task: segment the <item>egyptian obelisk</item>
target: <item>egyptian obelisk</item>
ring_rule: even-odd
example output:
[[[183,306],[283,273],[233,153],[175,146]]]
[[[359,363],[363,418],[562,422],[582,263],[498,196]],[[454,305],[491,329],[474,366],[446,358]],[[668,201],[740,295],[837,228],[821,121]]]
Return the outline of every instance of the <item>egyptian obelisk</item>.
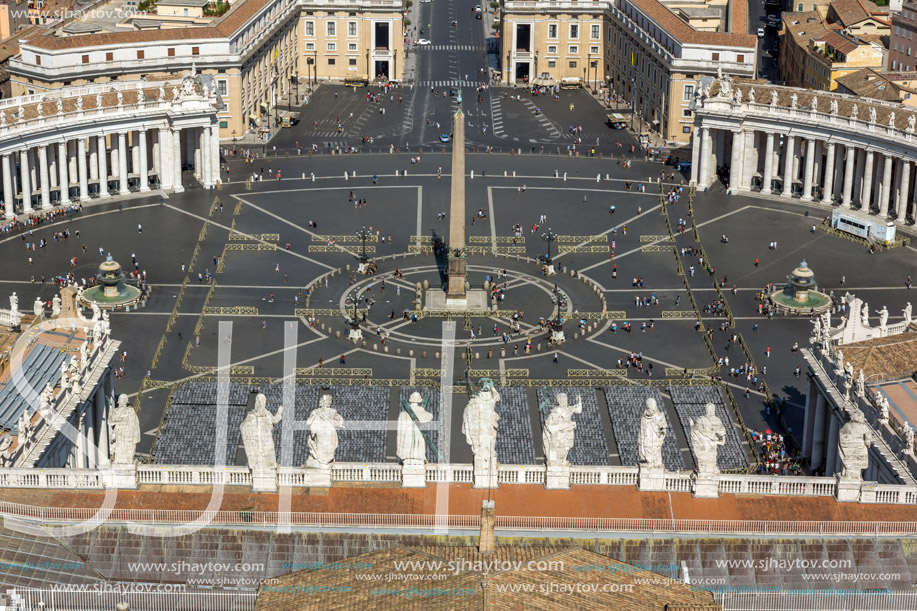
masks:
[[[463,309],[468,307],[466,291],[465,212],[465,159],[464,136],[464,115],[462,109],[461,91],[458,92],[458,106],[453,118],[451,191],[450,226],[448,249],[448,288],[446,296],[446,304],[449,309]]]

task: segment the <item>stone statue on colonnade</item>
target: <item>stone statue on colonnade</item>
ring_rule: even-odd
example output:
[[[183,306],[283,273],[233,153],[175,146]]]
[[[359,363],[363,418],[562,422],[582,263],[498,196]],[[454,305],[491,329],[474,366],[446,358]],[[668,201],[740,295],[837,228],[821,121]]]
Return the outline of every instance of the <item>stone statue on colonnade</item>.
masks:
[[[498,460],[495,447],[499,416],[494,408],[501,397],[489,378],[481,378],[481,388],[470,399],[463,415],[462,431],[474,455],[474,488],[497,488]]]
[[[651,397],[645,401],[646,408],[641,419],[638,453],[640,461],[648,467],[659,469],[663,468],[662,449],[668,429],[666,416],[658,407],[656,400]]]
[[[862,480],[862,471],[868,467],[868,452],[872,442],[872,430],[866,422],[863,412],[857,408],[849,409],[850,420],[841,427],[838,438],[838,456],[842,465],[840,477],[848,480],[853,479]]]
[[[127,394],[123,394],[118,397],[117,407],[111,411],[108,418],[109,434],[109,441],[111,452],[111,462],[116,465],[129,465],[134,463],[134,454],[141,437],[139,420],[135,410],[128,402]]]
[[[718,474],[719,470],[717,463],[718,447],[725,444],[725,428],[721,420],[716,414],[716,409],[714,403],[707,403],[705,407],[706,413],[696,419],[690,419],[691,429],[690,434],[692,446],[697,464],[697,472],[699,476],[708,476]]]
[[[337,411],[331,407],[332,403],[332,396],[326,394],[319,399],[319,407],[310,414],[306,422],[310,432],[308,444],[309,456],[306,463],[306,467],[331,471],[334,464],[334,455],[339,443],[337,429],[343,428],[344,424],[343,419]]]

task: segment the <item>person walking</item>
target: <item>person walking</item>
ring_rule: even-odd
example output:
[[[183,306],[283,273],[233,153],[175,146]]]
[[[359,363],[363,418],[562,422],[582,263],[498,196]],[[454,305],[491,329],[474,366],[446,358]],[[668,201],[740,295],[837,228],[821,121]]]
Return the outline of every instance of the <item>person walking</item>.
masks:
[[[555,352],[553,356],[553,362],[554,364],[558,364],[559,362],[559,356],[557,352]]]

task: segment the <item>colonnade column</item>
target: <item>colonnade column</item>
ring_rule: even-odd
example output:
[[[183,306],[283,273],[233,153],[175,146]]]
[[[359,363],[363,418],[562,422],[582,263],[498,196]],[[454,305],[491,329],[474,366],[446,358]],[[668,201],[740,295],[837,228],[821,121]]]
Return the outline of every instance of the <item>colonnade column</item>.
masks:
[[[881,198],[879,202],[879,215],[881,219],[886,219],[888,215],[890,199],[892,187],[892,173],[894,158],[889,154],[884,155],[883,176]]]
[[[709,128],[704,128],[703,147],[701,154],[701,165],[702,171],[700,175],[701,186],[705,188],[711,183],[710,176],[713,172],[711,172],[712,159],[713,136],[710,132]]]
[[[50,197],[50,190],[48,164],[48,158],[47,145],[41,145],[39,148],[39,169],[41,200],[41,208],[48,208],[51,206]]]
[[[702,139],[703,133],[703,129],[697,129],[695,125],[692,141],[692,157],[690,183],[697,185],[699,174],[698,174],[700,159],[700,153],[703,143]]]
[[[173,142],[173,191],[179,193],[184,191],[182,184],[182,167],[181,163],[182,157],[181,134],[181,130],[177,128],[172,130]]]
[[[80,201],[86,201],[90,199],[88,189],[87,167],[86,146],[86,138],[81,138],[75,141],[77,148],[77,156],[79,176]]]
[[[871,149],[866,151],[863,179],[861,193],[861,210],[869,213],[872,195],[872,183],[874,159],[874,153]]]
[[[744,135],[742,130],[732,132],[732,145],[729,180],[728,193],[736,193],[741,185],[744,157],[743,145],[744,143]]]
[[[912,162],[904,158],[902,161],[900,184],[898,199],[896,206],[896,221],[903,224],[906,220],[906,215],[909,202],[910,176],[912,168]]]
[[[160,128],[158,133],[160,161],[159,162],[159,180],[161,189],[171,189],[173,185],[173,171],[172,154],[173,144],[168,129],[164,128]]]
[[[3,188],[5,209],[5,218],[9,220],[14,217],[14,195],[12,183],[11,165],[10,153],[2,155]]]
[[[98,164],[99,186],[99,197],[103,198],[111,196],[108,191],[108,176],[106,142],[106,135],[101,135],[97,137],[98,139]]]
[[[773,178],[773,162],[774,140],[774,133],[770,132],[766,134],[766,145],[762,183],[762,193],[771,194]]]
[[[60,184],[60,200],[62,205],[69,205],[71,202],[69,196],[69,182],[67,156],[67,147],[66,140],[58,143],[57,163],[59,168]]]
[[[127,152],[126,133],[121,131],[118,135],[119,163],[119,194],[123,195],[129,194],[127,165]]]
[[[849,146],[845,145],[845,154],[846,156],[843,185],[842,206],[845,208],[851,208],[853,182],[854,180],[854,172],[856,153],[856,149]]]
[[[20,153],[21,186],[23,202],[23,213],[31,213],[33,210],[31,203],[31,189],[28,151],[24,149]]]
[[[807,143],[805,157],[805,165],[802,200],[812,200],[812,195],[813,179],[815,155],[815,140],[808,138]]]
[[[792,191],[793,173],[795,154],[795,136],[787,135],[785,143],[784,173],[782,195],[788,197],[792,196]]]
[[[139,175],[140,185],[139,190],[142,192],[146,192],[150,190],[148,182],[148,167],[147,136],[146,129],[141,129],[139,132]]]
[[[89,180],[99,180],[98,167],[98,159],[99,149],[97,145],[98,142],[96,138],[88,137],[89,153],[89,162],[88,166],[89,172]],[[104,149],[102,151],[104,154]]]
[[[831,203],[833,199],[834,179],[835,165],[835,142],[827,143],[826,160],[824,170],[823,193],[822,202],[827,203]]]
[[[210,161],[211,148],[210,145],[210,127],[201,127],[200,141],[201,139],[200,150],[201,165],[200,174],[200,179],[205,189],[213,186],[213,180],[211,174],[212,167]]]

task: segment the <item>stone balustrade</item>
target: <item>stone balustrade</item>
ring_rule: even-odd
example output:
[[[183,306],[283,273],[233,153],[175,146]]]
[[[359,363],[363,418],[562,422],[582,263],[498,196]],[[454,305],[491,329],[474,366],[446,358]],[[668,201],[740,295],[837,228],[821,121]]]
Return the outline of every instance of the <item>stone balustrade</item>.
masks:
[[[0,469],[0,486],[15,488],[75,489],[135,488],[139,485],[149,485],[252,486],[253,480],[251,471],[244,466],[146,465],[117,465],[96,469],[42,469],[12,468]],[[719,494],[747,494],[767,496],[804,496],[823,497],[836,496],[838,479],[834,477],[813,477],[722,473],[713,476]],[[639,486],[638,468],[625,466],[571,466],[571,485]],[[393,463],[368,464],[350,463],[336,463],[332,471],[332,482],[396,483],[401,481],[401,466]],[[856,482],[859,493],[857,499],[860,503],[917,504],[917,486]],[[543,465],[499,465],[498,480],[500,485],[523,484],[546,485],[546,471]],[[427,465],[427,483],[473,483],[473,468],[471,464]],[[313,485],[307,467],[279,467],[275,475],[278,487],[308,487]],[[696,476],[692,471],[664,472],[662,492],[692,492]]]

